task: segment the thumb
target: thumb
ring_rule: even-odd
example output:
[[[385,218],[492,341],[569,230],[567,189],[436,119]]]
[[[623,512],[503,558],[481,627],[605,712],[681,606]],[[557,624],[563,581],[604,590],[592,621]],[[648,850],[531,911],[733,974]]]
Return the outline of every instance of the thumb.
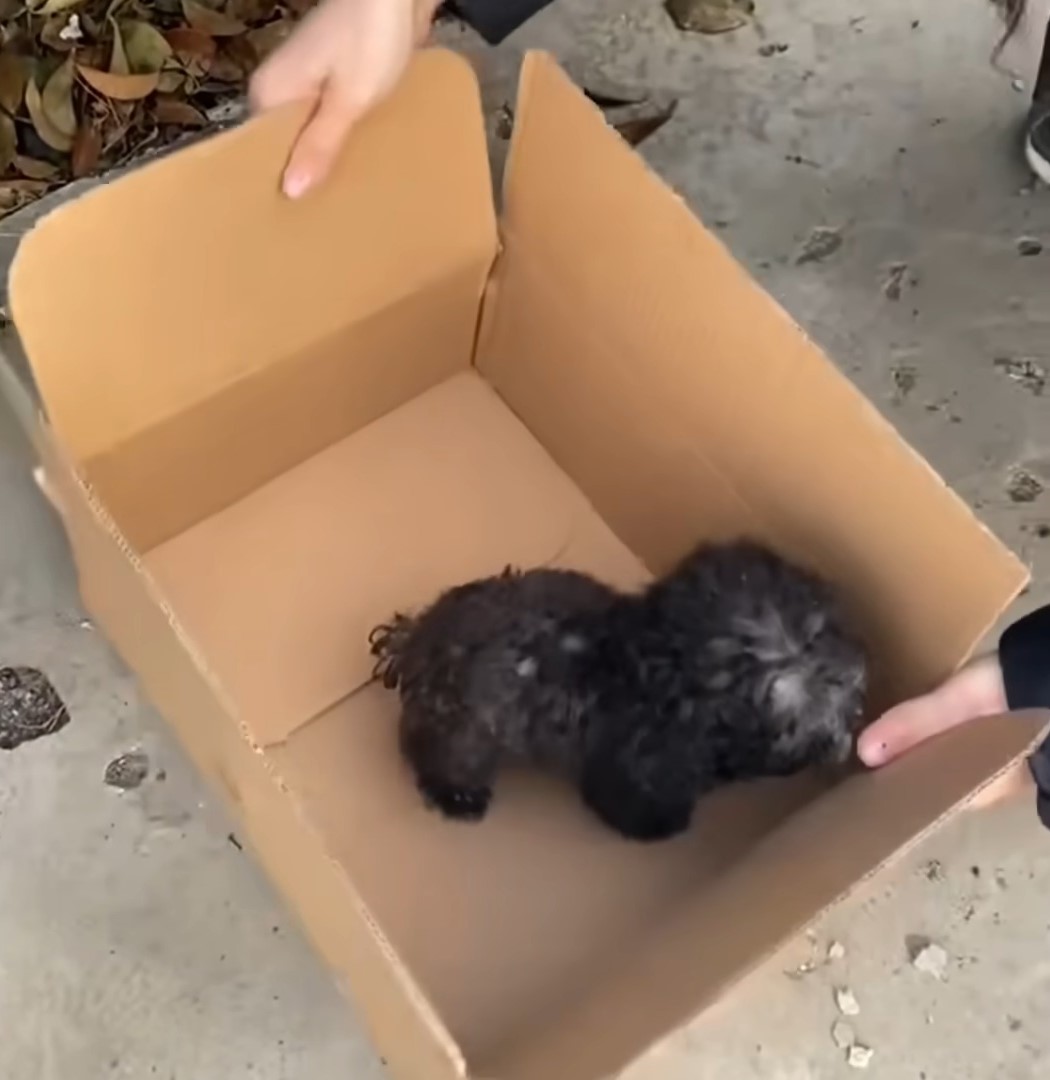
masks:
[[[863,732],[858,743],[858,755],[867,766],[876,767],[886,764],[915,746],[966,722],[1006,712],[1007,707],[998,658],[993,656],[985,658],[958,672],[931,693],[903,702],[886,712]]]
[[[352,126],[363,110],[349,104],[329,87],[324,89],[316,109],[297,139],[284,173],[282,187],[285,194],[292,199],[299,198],[326,178],[330,172]]]

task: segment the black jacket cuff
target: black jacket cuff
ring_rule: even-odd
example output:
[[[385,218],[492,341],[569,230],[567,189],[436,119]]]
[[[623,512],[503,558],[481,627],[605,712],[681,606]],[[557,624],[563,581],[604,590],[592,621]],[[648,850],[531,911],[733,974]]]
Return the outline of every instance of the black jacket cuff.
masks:
[[[469,25],[490,45],[497,45],[553,0],[450,0],[441,6]]]
[[[1029,614],[1006,629],[1000,638],[999,656],[1008,708],[1012,711],[1031,709],[1050,709],[1050,604]],[[1050,830],[1050,736],[1030,756],[1028,766],[1037,788],[1037,812],[1043,825]]]

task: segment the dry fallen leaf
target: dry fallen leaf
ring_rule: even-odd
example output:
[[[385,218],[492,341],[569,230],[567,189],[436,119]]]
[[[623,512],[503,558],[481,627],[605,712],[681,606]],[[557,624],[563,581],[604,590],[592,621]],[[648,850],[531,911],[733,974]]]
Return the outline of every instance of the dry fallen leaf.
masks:
[[[140,100],[157,90],[160,79],[159,72],[139,74],[120,74],[84,67],[78,67],[78,75],[94,90],[111,100],[128,101]]]
[[[84,2],[84,0],[45,0],[44,4],[29,4],[30,10],[37,15],[51,15],[66,11]]]
[[[664,126],[673,116],[677,108],[678,100],[673,98],[668,104],[660,105],[618,122],[614,121],[614,126],[629,145],[635,147]]]
[[[78,179],[94,172],[98,166],[101,157],[102,147],[101,133],[94,125],[84,124],[78,131],[72,147],[71,160],[71,169],[73,177]]]
[[[247,30],[247,26],[241,21],[206,6],[193,0],[182,0],[183,13],[190,27],[201,31],[213,37],[229,37],[238,36]]]
[[[177,64],[173,63],[166,67],[160,74],[157,88],[160,93],[169,94],[175,93],[186,88],[188,77],[187,72]]]
[[[23,58],[4,51],[0,56],[0,108],[9,113],[14,114],[19,110],[24,97],[25,86],[28,78],[28,68]]]
[[[129,74],[131,70],[119,25],[112,16],[107,20],[112,28],[112,48],[109,66],[109,71],[115,74],[124,75]]]
[[[25,178],[36,180],[53,180],[58,174],[58,167],[50,162],[23,155],[16,155],[14,159],[14,168]]]
[[[189,27],[178,27],[165,32],[164,37],[176,55],[183,60],[192,59],[209,61],[215,56],[217,46],[213,37],[205,32]]]
[[[27,82],[25,92],[25,101],[27,110],[34,129],[42,141],[54,150],[67,153],[72,146],[73,136],[60,131],[55,127],[44,109],[41,91],[31,77]]]
[[[72,95],[75,73],[74,61],[70,57],[56,69],[47,81],[41,93],[41,105],[51,124],[56,130],[72,139],[77,130],[77,120]]]
[[[174,97],[158,97],[154,109],[154,116],[158,124],[168,124],[186,127],[203,127],[207,122],[205,115],[189,103]]]
[[[252,30],[246,35],[248,42],[252,47],[257,61],[261,62],[286,40],[296,25],[291,19],[282,18]]]
[[[120,32],[130,72],[134,74],[156,73],[161,71],[172,54],[172,47],[162,33],[151,24],[141,20],[128,20],[120,23]]]
[[[0,113],[0,173],[6,172],[14,160],[17,152],[17,140],[14,120],[8,115]]]
[[[665,7],[678,28],[684,31],[708,34],[720,34],[738,29],[747,24],[754,11],[754,0],[666,0]]]
[[[38,198],[48,190],[49,185],[46,181],[24,180],[5,180],[0,182],[0,217],[9,214],[19,209]]]

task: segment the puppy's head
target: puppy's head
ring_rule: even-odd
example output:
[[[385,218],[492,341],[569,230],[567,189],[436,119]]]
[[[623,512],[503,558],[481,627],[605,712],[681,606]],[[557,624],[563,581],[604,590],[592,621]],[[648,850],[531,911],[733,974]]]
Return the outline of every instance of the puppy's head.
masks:
[[[852,755],[856,738],[863,724],[867,693],[868,667],[864,650],[836,626],[822,630],[792,657],[771,670],[768,677],[767,698],[776,728],[771,744],[771,755],[786,771],[809,766],[833,766],[845,764]]]

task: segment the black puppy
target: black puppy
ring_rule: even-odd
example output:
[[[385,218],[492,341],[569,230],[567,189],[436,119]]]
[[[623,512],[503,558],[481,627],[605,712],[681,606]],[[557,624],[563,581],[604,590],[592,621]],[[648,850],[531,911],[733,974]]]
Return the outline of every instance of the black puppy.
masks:
[[[639,594],[619,594],[582,573],[546,570],[512,572],[453,588],[416,618],[400,616],[371,635],[378,676],[402,694],[401,747],[427,800],[453,818],[480,818],[488,807],[499,766],[516,759],[566,773],[601,819],[626,836],[644,840],[668,837],[687,828],[698,797],[726,781],[790,774],[817,763],[846,760],[860,721],[866,684],[865,652],[848,630],[831,587],[756,544],[742,543],[701,546],[673,571]]]

